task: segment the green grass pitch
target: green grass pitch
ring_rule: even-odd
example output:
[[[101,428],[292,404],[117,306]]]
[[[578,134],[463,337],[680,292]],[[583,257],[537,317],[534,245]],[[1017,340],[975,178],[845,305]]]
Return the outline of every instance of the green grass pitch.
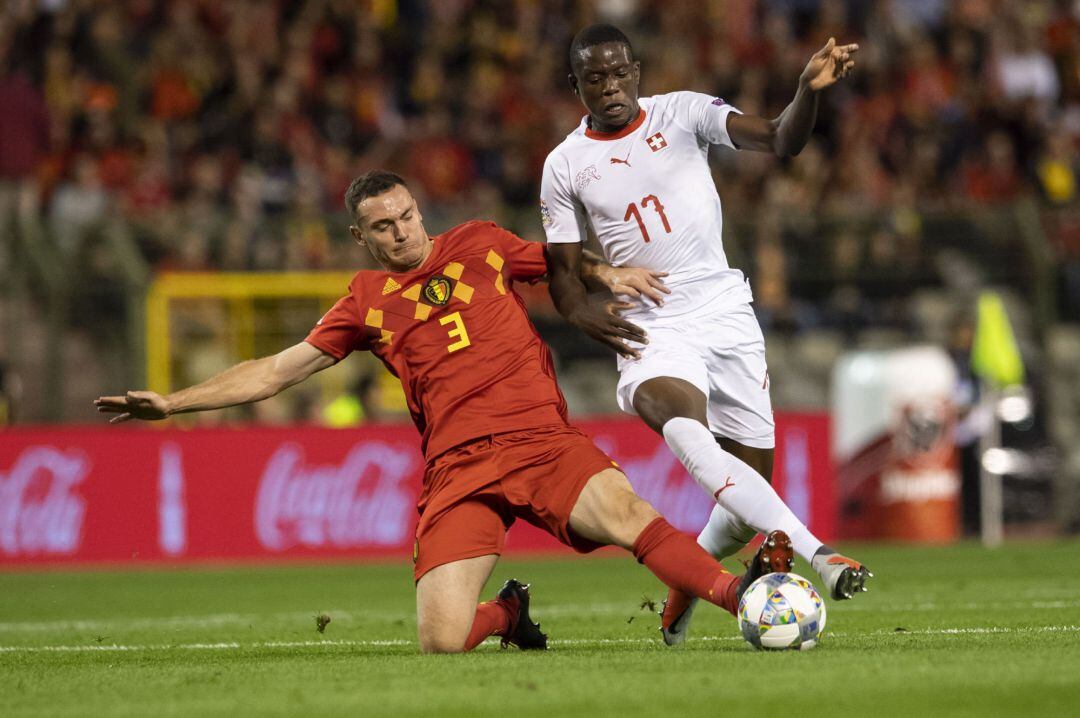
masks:
[[[656,619],[641,604],[663,599],[662,586],[630,557],[612,553],[597,557],[502,562],[484,593],[489,596],[507,576],[533,582],[534,613],[552,639],[548,653],[505,652],[492,640],[466,656],[421,656],[416,648],[411,574],[406,564],[258,567],[174,570],[0,573],[0,716],[324,716],[738,716],[778,714],[900,716],[1059,716],[1080,714],[1080,578],[1074,568],[1080,542],[1020,543],[990,553],[971,543],[949,548],[850,546],[877,574],[870,591],[849,602],[829,602],[828,631],[818,648],[807,652],[757,653],[739,638],[735,619],[709,606],[699,607],[690,641],[672,650],[660,643]],[[316,631],[316,616],[324,612],[333,619],[322,635]],[[795,571],[818,581],[801,559]]]

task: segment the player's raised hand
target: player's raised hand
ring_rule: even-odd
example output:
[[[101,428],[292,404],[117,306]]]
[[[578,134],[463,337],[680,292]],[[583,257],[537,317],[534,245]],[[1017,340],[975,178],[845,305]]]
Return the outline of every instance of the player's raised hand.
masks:
[[[591,337],[613,349],[624,357],[636,359],[640,358],[640,352],[626,344],[626,340],[642,344],[647,344],[646,333],[639,327],[621,318],[618,313],[635,307],[633,303],[609,300],[604,302],[595,303],[587,302],[579,305],[567,319],[573,324]]]
[[[830,37],[825,46],[811,57],[800,77],[800,82],[815,91],[825,89],[846,76],[853,70],[855,65],[854,56],[860,47],[856,44],[837,45],[835,38]]]
[[[114,424],[123,422],[131,419],[152,420],[160,420],[169,417],[169,405],[167,400],[157,393],[150,391],[129,391],[123,396],[116,396],[100,397],[94,401],[97,411],[104,414],[116,414],[109,423]]]
[[[658,306],[663,306],[664,302],[663,295],[671,293],[662,280],[668,273],[648,269],[625,267],[612,267],[606,283],[608,287],[613,294],[630,296],[636,298],[643,296],[647,297]]]

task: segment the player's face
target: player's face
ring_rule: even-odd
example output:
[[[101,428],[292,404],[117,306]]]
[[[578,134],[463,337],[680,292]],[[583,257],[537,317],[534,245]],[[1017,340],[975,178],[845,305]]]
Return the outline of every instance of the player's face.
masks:
[[[357,206],[358,223],[349,229],[359,244],[368,248],[377,262],[390,271],[407,271],[420,266],[430,253],[432,245],[422,223],[422,217],[413,197],[406,187],[398,185],[379,195],[363,199]]]
[[[633,60],[629,49],[624,43],[610,42],[585,48],[575,59],[569,80],[572,87],[590,114],[593,129],[601,131],[614,131],[636,119],[638,112],[638,89],[640,77],[640,64]]]

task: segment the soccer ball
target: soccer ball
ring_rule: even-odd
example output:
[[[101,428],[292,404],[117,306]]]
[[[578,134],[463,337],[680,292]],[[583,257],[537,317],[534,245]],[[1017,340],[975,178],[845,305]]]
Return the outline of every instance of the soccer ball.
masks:
[[[824,601],[811,583],[795,573],[771,573],[759,578],[750,585],[740,600],[738,615],[741,632],[746,641],[756,648],[772,650],[796,649],[805,650],[815,646],[826,624],[826,607]]]

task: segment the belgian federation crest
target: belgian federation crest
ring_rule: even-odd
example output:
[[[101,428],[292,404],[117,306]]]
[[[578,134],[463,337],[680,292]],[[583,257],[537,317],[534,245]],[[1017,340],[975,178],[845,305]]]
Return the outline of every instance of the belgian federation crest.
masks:
[[[423,288],[423,295],[426,300],[432,304],[440,306],[445,305],[450,299],[452,288],[450,280],[446,277],[441,275],[434,275],[428,279]]]

